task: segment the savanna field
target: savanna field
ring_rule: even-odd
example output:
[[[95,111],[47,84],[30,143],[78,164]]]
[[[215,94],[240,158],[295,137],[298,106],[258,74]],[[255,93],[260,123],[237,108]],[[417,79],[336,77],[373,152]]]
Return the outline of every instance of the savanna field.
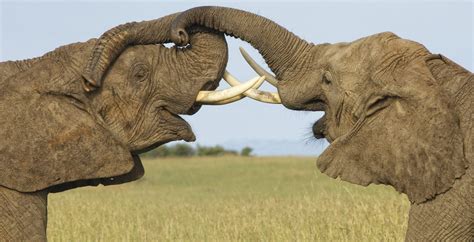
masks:
[[[115,186],[81,188],[49,196],[49,210],[48,235],[49,241],[403,241],[407,224],[408,200],[388,186],[376,186],[362,187],[329,178],[318,171],[315,166],[315,158],[279,157],[249,157],[226,156],[222,157],[168,158],[144,160],[146,175],[136,182]]]

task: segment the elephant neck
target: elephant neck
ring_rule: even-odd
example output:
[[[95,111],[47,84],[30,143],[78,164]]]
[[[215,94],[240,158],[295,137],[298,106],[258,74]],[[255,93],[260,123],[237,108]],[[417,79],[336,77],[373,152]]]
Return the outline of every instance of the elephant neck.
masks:
[[[439,195],[434,199],[421,204],[412,204],[409,214],[408,228],[406,236],[406,241],[472,241],[474,223],[474,170],[471,165],[467,170],[464,176],[456,181],[452,189],[445,193]]]

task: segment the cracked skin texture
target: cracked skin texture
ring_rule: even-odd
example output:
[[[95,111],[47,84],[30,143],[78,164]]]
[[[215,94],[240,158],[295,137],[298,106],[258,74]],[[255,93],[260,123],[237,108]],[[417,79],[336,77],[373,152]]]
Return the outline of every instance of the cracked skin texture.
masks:
[[[172,24],[171,37],[176,44],[187,44],[187,27],[198,24],[247,41],[260,52],[279,82],[277,88],[284,106],[293,110],[324,111],[326,115],[314,124],[313,131],[316,138],[327,138],[331,145],[318,157],[317,166],[324,174],[359,185],[378,184],[390,185],[400,192],[406,194],[412,205],[410,211],[406,241],[474,241],[474,180],[473,176],[474,144],[474,106],[474,78],[472,73],[441,55],[434,55],[421,44],[401,38],[390,32],[379,33],[350,42],[315,44],[305,41],[271,20],[242,10],[222,7],[205,6],[190,9],[179,15]]]
[[[45,241],[47,198],[48,192],[58,192],[78,187],[101,184],[110,185],[133,181],[143,176],[144,171],[138,154],[168,142],[176,140],[191,141],[195,138],[190,126],[178,115],[196,113],[201,106],[194,103],[200,89],[214,90],[223,75],[227,61],[227,45],[223,35],[202,28],[194,30],[191,44],[186,48],[167,48],[161,44],[167,42],[169,25],[176,15],[174,14],[157,20],[143,32],[134,32],[134,24],[128,24],[112,29],[113,35],[104,35],[99,39],[63,46],[38,58],[20,61],[9,61],[0,63],[0,159],[0,237],[9,241]],[[103,50],[115,49],[114,53],[107,53],[100,61],[107,61],[108,68],[101,76],[102,85],[91,92],[84,91],[83,72],[93,55],[103,56]],[[97,63],[101,68],[103,62]]]
[[[168,49],[162,46],[137,46],[128,48],[118,59],[104,79],[104,86],[95,93],[86,93],[82,90],[80,74],[96,41],[92,40],[59,48],[25,70],[20,70],[0,83],[0,121],[2,141],[0,143],[0,185],[22,192],[31,192],[74,181],[99,178],[112,178],[130,172],[136,163],[140,163],[137,152],[177,139],[193,140],[194,136],[189,126],[175,115],[186,113],[194,103],[194,99],[200,89],[207,83],[213,82],[214,88],[226,61],[226,45],[223,37],[214,34],[198,33],[192,50]],[[145,65],[149,72],[144,80],[134,80],[132,66]],[[203,51],[199,48],[210,48],[214,50]],[[198,57],[209,59],[201,62]],[[189,57],[197,57],[193,61]],[[106,184],[115,184],[110,181]]]

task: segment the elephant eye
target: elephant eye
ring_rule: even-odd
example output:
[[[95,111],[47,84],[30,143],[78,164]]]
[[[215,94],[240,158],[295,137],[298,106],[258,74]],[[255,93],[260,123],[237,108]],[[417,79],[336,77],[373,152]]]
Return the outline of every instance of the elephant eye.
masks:
[[[143,63],[138,63],[134,65],[133,66],[131,70],[130,75],[129,77],[135,81],[142,82],[148,78],[149,74],[149,69],[147,65]]]

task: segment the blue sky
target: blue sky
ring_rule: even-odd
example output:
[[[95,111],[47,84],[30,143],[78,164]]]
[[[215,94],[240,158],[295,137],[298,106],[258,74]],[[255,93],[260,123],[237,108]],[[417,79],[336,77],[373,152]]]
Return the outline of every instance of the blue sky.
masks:
[[[441,53],[470,70],[474,70],[473,55],[473,3],[469,1],[373,1],[357,2],[353,1],[277,2],[264,1],[260,2],[240,1],[202,1],[198,2],[184,1],[163,1],[125,2],[117,3],[110,1],[71,1],[67,2],[55,1],[44,2],[12,1],[1,1],[0,6],[0,60],[15,60],[39,56],[59,46],[98,37],[108,29],[126,22],[152,19],[200,5],[216,5],[234,7],[260,14],[273,20],[305,39],[314,43],[323,43],[348,42],[369,35],[385,31],[391,31],[402,37],[422,43],[434,53]],[[289,140],[298,141],[305,145],[312,123],[323,114],[319,113],[289,111],[282,106],[258,103],[250,100],[245,100],[240,102],[224,106],[205,106],[195,116],[185,117],[192,125],[200,144],[212,145],[231,140],[247,139],[272,140]],[[228,70],[241,79],[246,80],[255,75],[249,67],[245,64],[238,51],[238,46],[243,46],[264,65],[263,61],[249,45],[233,38],[227,37],[230,54]],[[264,85],[264,89],[273,90],[270,86]]]

